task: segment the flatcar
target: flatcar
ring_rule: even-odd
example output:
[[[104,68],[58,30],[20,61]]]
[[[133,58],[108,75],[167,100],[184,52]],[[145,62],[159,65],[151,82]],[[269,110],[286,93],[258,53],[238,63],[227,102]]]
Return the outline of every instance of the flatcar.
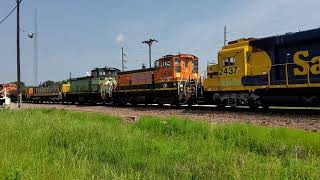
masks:
[[[233,41],[221,49],[218,54],[218,63],[207,66],[207,77],[204,82],[205,98],[210,100],[210,104],[214,104],[220,106],[230,106],[247,105],[255,109],[260,106],[267,107],[275,105],[288,106],[320,106],[320,29],[316,29],[306,31],[257,39],[252,38]]]
[[[113,93],[114,102],[117,104],[125,104],[129,103],[134,104],[157,104],[161,105],[166,104],[178,105],[185,104],[192,104],[196,101],[198,81],[199,77],[198,72],[198,59],[196,56],[189,54],[180,54],[176,55],[168,55],[161,58],[155,62],[155,67],[151,68],[122,72],[117,74],[117,87]]]

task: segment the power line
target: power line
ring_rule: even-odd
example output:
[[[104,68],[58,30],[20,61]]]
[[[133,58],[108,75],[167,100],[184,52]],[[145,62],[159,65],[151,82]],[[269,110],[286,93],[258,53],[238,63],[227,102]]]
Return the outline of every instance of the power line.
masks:
[[[18,5],[16,5],[8,14],[8,15],[3,18],[0,22],[1,25],[3,22],[5,22],[5,21],[9,16],[10,18],[10,15],[14,12]],[[23,1],[21,0],[20,0],[19,4],[20,3]]]

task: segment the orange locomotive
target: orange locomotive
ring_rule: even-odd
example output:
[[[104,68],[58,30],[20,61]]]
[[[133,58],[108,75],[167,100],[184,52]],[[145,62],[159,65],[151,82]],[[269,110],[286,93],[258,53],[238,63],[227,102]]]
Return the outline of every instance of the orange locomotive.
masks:
[[[10,83],[8,84],[0,84],[0,91],[4,90],[5,88],[8,97],[10,97],[12,101],[16,101],[17,97],[17,88],[16,84]],[[2,94],[0,94],[0,96],[5,96]]]
[[[179,105],[184,104],[192,104],[197,100],[198,81],[199,77],[198,70],[198,59],[196,56],[188,54],[179,54],[177,55],[168,55],[161,58],[155,62],[155,68],[143,69],[118,73],[117,78],[117,87],[113,93],[114,103],[121,104],[128,104],[126,103],[136,104],[140,103],[147,104],[151,104],[155,103],[160,105],[165,104]]]

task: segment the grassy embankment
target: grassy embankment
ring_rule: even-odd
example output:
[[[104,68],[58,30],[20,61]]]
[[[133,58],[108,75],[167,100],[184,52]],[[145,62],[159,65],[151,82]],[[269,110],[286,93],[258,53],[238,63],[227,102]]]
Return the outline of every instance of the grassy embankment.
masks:
[[[118,118],[97,114],[90,114],[57,110],[41,109],[43,110],[28,110],[16,111],[0,110],[0,179],[32,178],[39,179],[80,179],[123,178],[193,178],[213,178],[222,179],[229,178],[242,179],[253,178],[258,179],[262,177],[267,179],[302,178],[320,179],[320,134],[295,130],[266,128],[243,124],[223,125],[213,125],[203,122],[199,123],[172,118],[168,119],[161,119],[153,117],[145,117],[133,124],[124,123]]]

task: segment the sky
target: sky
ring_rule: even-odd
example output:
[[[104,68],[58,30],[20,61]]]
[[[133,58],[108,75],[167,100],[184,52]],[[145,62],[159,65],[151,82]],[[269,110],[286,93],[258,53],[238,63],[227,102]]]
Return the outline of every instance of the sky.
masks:
[[[34,31],[34,8],[38,9],[39,49],[39,82],[50,80],[57,81],[67,79],[71,71],[73,77],[83,76],[93,68],[109,66],[121,69],[121,49],[123,45],[127,58],[127,70],[140,69],[142,63],[148,64],[148,47],[140,42],[153,37],[159,41],[152,46],[152,59],[155,60],[165,55],[181,53],[190,53],[199,57],[201,74],[205,71],[208,62],[216,62],[217,52],[223,45],[223,31],[225,24],[228,30],[227,39],[232,40],[243,38],[254,37],[258,38],[320,27],[319,10],[320,0],[261,0],[257,1],[247,0],[117,0],[23,0],[21,7],[21,28],[28,32]],[[16,81],[16,14],[12,14],[4,23],[0,24],[0,83]],[[33,40],[28,38],[26,32],[21,32],[21,79],[29,85],[33,85]],[[0,19],[6,16],[15,5],[15,0],[0,0]]]

